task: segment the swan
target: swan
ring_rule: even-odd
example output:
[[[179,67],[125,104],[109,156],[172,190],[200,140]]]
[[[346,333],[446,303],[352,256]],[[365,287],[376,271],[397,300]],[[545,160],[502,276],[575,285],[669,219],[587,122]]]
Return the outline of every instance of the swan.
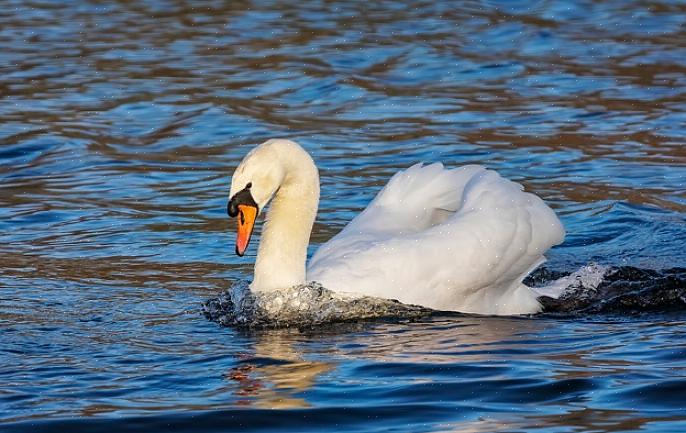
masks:
[[[395,174],[365,209],[341,231],[317,250],[306,268],[307,250],[320,196],[318,169],[310,155],[296,142],[283,139],[271,139],[252,149],[239,164],[232,177],[227,210],[229,216],[237,218],[236,253],[242,257],[249,245],[256,218],[271,204],[262,230],[250,290],[256,293],[284,289],[315,280],[334,292],[393,299],[434,309],[493,315],[511,315],[535,313],[541,310],[537,292],[522,283],[523,277],[545,261],[543,254],[551,247],[564,241],[565,231],[558,217],[539,197],[523,191],[522,186],[499,176],[496,172],[475,164],[447,170],[440,162],[428,165],[417,164]]]

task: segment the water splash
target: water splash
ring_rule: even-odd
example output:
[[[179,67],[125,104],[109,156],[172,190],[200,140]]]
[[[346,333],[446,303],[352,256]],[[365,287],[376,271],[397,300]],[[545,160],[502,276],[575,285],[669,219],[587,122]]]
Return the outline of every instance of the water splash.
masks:
[[[591,263],[570,274],[552,279],[552,274],[539,272],[534,274],[531,278],[533,281],[528,281],[530,286],[534,286],[534,290],[541,296],[553,298],[558,298],[564,294],[574,291],[581,295],[593,291],[602,283],[610,268],[607,266]],[[541,286],[541,284],[546,282],[545,276],[549,277],[548,284]],[[538,276],[538,285],[535,281]]]
[[[593,266],[585,267],[574,273],[557,279],[537,291],[553,293],[566,285],[559,297],[541,295],[539,299],[544,307],[544,313],[568,315],[612,314],[629,315],[652,313],[686,312],[686,268],[675,268],[660,270],[643,269],[629,266],[611,267]]]
[[[619,267],[609,267],[591,263],[572,273],[564,273],[544,268],[538,269],[524,281],[541,294],[539,299],[544,307],[543,315],[577,315],[610,314],[630,315],[646,313],[686,312],[686,268],[676,268],[658,271],[625,266]],[[345,322],[358,322],[383,319],[396,321],[421,319],[440,312],[419,306],[404,304],[397,301],[366,296],[362,297],[334,292],[315,282],[267,293],[252,293],[247,282],[239,281],[217,297],[210,299],[203,304],[203,313],[207,318],[224,326],[251,328],[284,327],[306,327]]]
[[[332,323],[349,322],[385,319],[401,320],[416,319],[429,316],[434,310],[414,305],[403,304],[397,301],[366,296],[360,297],[337,293],[325,288],[321,284],[314,282],[277,291],[262,293],[252,292],[244,281],[240,281],[218,296],[205,302],[203,306],[203,312],[207,318],[224,326],[248,327],[253,328],[298,326],[303,327]]]

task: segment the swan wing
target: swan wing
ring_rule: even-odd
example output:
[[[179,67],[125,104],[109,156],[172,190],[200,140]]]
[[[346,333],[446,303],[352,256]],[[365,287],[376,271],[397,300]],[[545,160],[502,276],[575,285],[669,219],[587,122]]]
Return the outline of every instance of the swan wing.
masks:
[[[502,178],[495,172],[475,164],[447,170],[441,164],[417,165],[396,173],[370,204],[337,235],[318,249],[308,266],[308,278],[336,291],[390,298],[438,309],[487,314],[518,314],[535,312],[540,309],[535,292],[522,284],[522,279],[545,260],[544,254],[550,247],[564,240],[564,228],[555,214],[540,198],[524,191],[521,185]]]

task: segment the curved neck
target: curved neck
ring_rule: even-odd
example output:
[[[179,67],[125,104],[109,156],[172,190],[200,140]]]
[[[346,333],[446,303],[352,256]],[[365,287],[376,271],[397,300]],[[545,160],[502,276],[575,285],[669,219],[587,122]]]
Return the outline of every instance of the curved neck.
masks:
[[[286,169],[283,182],[275,194],[267,214],[262,233],[255,265],[254,276],[251,289],[257,291],[269,291],[292,287],[306,282],[306,259],[310,235],[317,211],[319,198],[319,178],[316,166],[310,157],[304,152],[285,157],[283,162]]]

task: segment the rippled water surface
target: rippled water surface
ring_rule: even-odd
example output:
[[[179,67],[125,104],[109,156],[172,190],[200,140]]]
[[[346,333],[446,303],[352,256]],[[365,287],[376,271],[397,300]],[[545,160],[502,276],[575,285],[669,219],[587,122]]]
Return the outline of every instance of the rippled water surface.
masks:
[[[234,257],[232,228],[225,213],[230,173],[249,148],[271,137],[295,138],[310,151],[320,168],[323,195],[313,235],[313,249],[341,229],[395,171],[419,161],[487,165],[541,195],[560,215],[568,231],[566,242],[550,251],[548,268],[569,272],[589,263],[656,269],[686,266],[686,5],[682,2],[607,1],[409,2],[298,2],[296,6],[260,2],[180,1],[44,2],[4,0],[0,5],[0,422],[3,431],[167,431],[217,430],[350,431],[686,431],[686,317],[684,313],[543,318],[433,317],[414,322],[352,324],[332,328],[246,332],[219,327],[199,314],[201,301],[250,276],[254,256]]]

